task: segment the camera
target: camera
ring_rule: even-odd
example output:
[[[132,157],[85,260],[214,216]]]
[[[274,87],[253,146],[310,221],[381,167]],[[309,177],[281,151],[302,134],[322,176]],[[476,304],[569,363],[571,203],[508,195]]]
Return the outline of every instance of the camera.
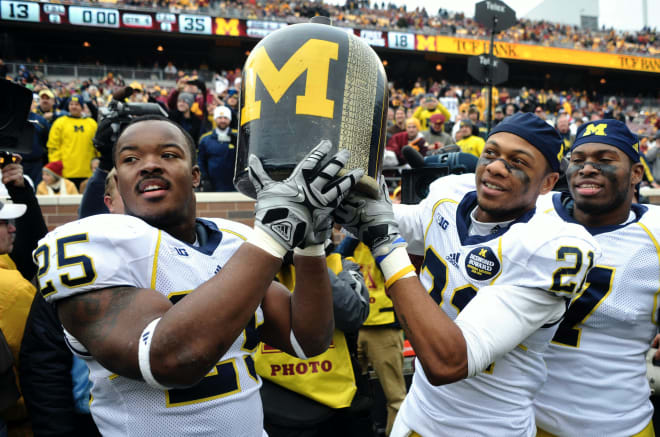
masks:
[[[111,140],[113,145],[123,130],[130,122],[132,118],[147,115],[160,115],[166,117],[168,116],[167,112],[157,103],[145,103],[123,102],[113,99],[107,107],[99,108],[99,112],[98,119],[99,123],[103,120],[110,120],[113,132]]]
[[[3,152],[3,160],[0,167],[15,161],[10,152],[27,154],[31,152],[34,128],[32,124],[28,120],[29,113],[33,98],[32,91],[24,87],[4,79],[0,79],[0,94],[2,102],[0,106],[0,148]]]
[[[476,156],[467,153],[459,152],[452,152],[441,154],[433,155],[423,158],[423,164],[410,161],[413,168],[402,171],[401,199],[401,203],[406,204],[417,204],[428,195],[430,184],[438,178],[452,174],[474,173],[478,159]]]
[[[10,152],[4,151],[5,150],[0,150],[0,169],[12,163],[13,163],[17,162],[17,157],[15,156]]]

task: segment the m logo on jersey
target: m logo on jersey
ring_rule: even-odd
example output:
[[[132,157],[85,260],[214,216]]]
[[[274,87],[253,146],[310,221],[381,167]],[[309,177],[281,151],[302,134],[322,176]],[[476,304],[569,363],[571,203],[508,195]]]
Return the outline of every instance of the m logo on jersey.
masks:
[[[604,136],[608,136],[607,135],[605,131],[607,127],[607,123],[602,123],[595,125],[597,124],[588,125],[585,130],[585,131],[582,136],[582,137],[590,135]]]
[[[470,251],[465,260],[466,271],[470,277],[476,280],[487,280],[492,278],[498,274],[500,270],[500,263],[496,256],[490,247],[479,247]]]
[[[74,132],[84,132],[84,126],[82,125],[78,126],[74,126]]]
[[[459,267],[458,265],[460,258],[460,254],[458,251],[457,253],[453,253],[446,256],[446,260],[453,265],[458,268]]]

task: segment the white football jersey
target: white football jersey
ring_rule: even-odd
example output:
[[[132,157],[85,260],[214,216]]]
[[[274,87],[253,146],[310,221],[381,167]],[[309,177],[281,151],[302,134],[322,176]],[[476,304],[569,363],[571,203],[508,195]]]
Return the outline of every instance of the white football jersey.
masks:
[[[588,275],[583,289],[574,299],[545,354],[549,378],[534,400],[538,427],[559,436],[630,436],[639,432],[652,420],[653,408],[649,400],[650,391],[646,378],[645,354],[657,331],[658,313],[658,294],[660,290],[660,207],[633,204],[634,220],[623,225],[588,228],[603,250],[602,257]],[[568,195],[554,194],[541,197],[536,207],[541,211],[570,222],[575,222],[565,205],[569,200]]]
[[[476,205],[475,174],[441,178],[431,185],[429,196],[414,209],[394,209],[403,235],[413,250],[423,248],[424,261],[419,278],[432,297],[450,318],[454,319],[482,287],[490,285],[509,285],[542,290],[567,302],[582,283],[599,250],[593,238],[581,227],[532,210],[510,224],[495,230],[488,236],[469,236],[470,213]],[[416,365],[413,383],[399,414],[405,424],[422,436],[473,436],[482,435],[505,436],[534,436],[536,431],[532,403],[533,397],[545,380],[546,372],[542,355],[557,327],[556,323],[539,329],[522,341],[519,346],[495,360],[486,370],[473,377],[443,386],[433,386],[429,382],[421,365]]]
[[[156,289],[175,303],[219,271],[245,240],[251,230],[242,224],[220,219],[197,219],[207,232],[208,240],[201,247],[192,247],[135,217],[105,214],[93,216],[59,227],[45,236],[33,254],[40,268],[38,273],[41,291],[50,303],[78,294],[109,287],[126,286]],[[113,374],[90,356],[74,338],[68,338],[74,352],[87,357],[92,386],[90,407],[95,422],[103,435],[144,436],[166,435],[187,436],[264,436],[262,407],[259,392],[261,381],[255,370],[252,355],[258,343],[256,327],[263,322],[263,312],[258,308],[253,319],[214,368],[197,385],[184,389],[160,390],[150,387],[144,382]]]

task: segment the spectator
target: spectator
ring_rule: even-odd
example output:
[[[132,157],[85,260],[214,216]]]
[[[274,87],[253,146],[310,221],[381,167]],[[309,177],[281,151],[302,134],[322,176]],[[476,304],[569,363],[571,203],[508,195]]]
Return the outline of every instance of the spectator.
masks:
[[[191,112],[191,107],[195,101],[195,97],[192,93],[186,92],[182,92],[178,94],[176,108],[169,111],[169,118],[171,119],[183,127],[185,131],[189,133],[197,145],[199,141],[201,125],[201,120]]]
[[[484,147],[485,143],[484,139],[473,134],[474,130],[472,122],[469,119],[460,121],[460,127],[457,136],[457,140],[456,144],[460,147],[462,152],[466,153],[470,153],[478,157],[480,157]]]
[[[233,129],[238,129],[238,123],[239,119],[238,114],[238,90],[235,88],[231,88],[227,90],[227,95],[225,101],[225,105],[231,110],[232,114],[231,122],[230,127]]]
[[[69,114],[60,117],[53,124],[50,131],[47,145],[49,162],[61,161],[63,166],[62,176],[72,181],[78,189],[81,182],[91,176],[90,163],[97,153],[93,146],[92,141],[98,125],[94,119],[82,116],[82,98],[78,95],[73,95],[68,102]]]
[[[32,251],[36,248],[38,241],[47,231],[40,208],[32,188],[26,181],[20,161],[20,155],[14,155],[19,157],[18,162],[4,166],[2,173],[2,182],[7,188],[12,204],[0,203],[0,327],[12,352],[16,369],[20,367],[20,350],[24,329],[30,306],[37,290],[30,282],[38,271],[32,259]],[[9,435],[30,435],[29,424],[22,397],[13,407],[3,412],[2,416],[8,424]]]
[[[62,195],[79,194],[79,193],[74,183],[62,176],[63,165],[61,161],[54,161],[47,164],[43,167],[42,181],[37,185],[37,195]]]
[[[98,167],[100,162],[100,158],[96,157],[91,160],[90,164],[90,168],[92,172],[92,176],[95,171]],[[85,179],[80,185],[79,193],[82,194],[85,192],[88,183],[91,178],[92,177]]]
[[[468,109],[468,118],[472,123],[472,124],[478,131],[474,134],[484,139],[486,138],[488,133],[487,130],[487,126],[480,119],[480,112],[479,108],[475,105],[470,105]]]
[[[203,135],[200,141],[198,151],[198,162],[202,176],[202,186],[205,191],[216,191],[221,192],[236,191],[233,182],[234,171],[236,156],[237,132],[230,128],[233,113],[227,106],[217,106],[214,111],[213,115],[217,128]]]
[[[52,125],[57,118],[67,113],[56,108],[56,101],[54,93],[48,88],[43,88],[45,89],[40,90],[38,95],[39,97],[39,102],[38,106],[35,111],[36,113],[44,118]]]
[[[501,122],[504,118],[504,113],[501,107],[499,106],[495,108],[493,116],[492,127],[494,127]]]
[[[440,104],[434,94],[428,93],[424,97],[420,106],[415,109],[413,116],[415,118],[420,122],[420,130],[426,130],[428,127],[428,123],[431,116],[436,113],[440,113],[443,114],[446,120],[450,119],[451,115],[449,111],[445,107]]]
[[[41,181],[41,173],[43,165],[47,162],[47,143],[50,125],[45,118],[31,111],[28,116],[28,120],[32,123],[34,130],[32,142],[32,150],[30,153],[22,154],[22,163],[25,175],[29,176],[35,186]]]
[[[451,136],[444,131],[445,116],[440,113],[435,113],[430,118],[429,129],[421,131],[427,145],[428,153],[435,153],[444,146],[449,145],[453,143]]]
[[[358,338],[358,355],[362,372],[366,373],[370,363],[377,376],[385,396],[387,413],[385,436],[389,435],[397,413],[406,395],[406,386],[403,373],[403,333],[394,313],[392,302],[386,294],[383,276],[367,246],[355,238],[347,236],[337,248],[337,252],[359,264],[369,291],[369,301],[370,307],[369,316],[360,330]]]
[[[394,152],[400,165],[406,164],[408,162],[402,153],[403,146],[410,145],[423,155],[426,155],[427,151],[424,138],[420,132],[420,122],[415,118],[409,118],[406,122],[406,131],[394,135],[387,144],[387,150]]]
[[[175,78],[177,73],[177,69],[173,64],[170,60],[165,67],[164,70],[167,79],[171,79],[170,80]]]
[[[394,117],[394,123],[387,128],[387,132],[388,140],[394,135],[398,133],[406,131],[406,113],[405,108],[399,107],[395,110]]]
[[[298,359],[282,352],[260,346],[255,357],[255,366],[264,381],[261,391],[264,407],[264,427],[270,437],[341,436],[369,437],[374,434],[370,412],[371,403],[364,396],[366,385],[360,379],[361,374],[357,356],[357,332],[369,313],[369,294],[357,264],[343,258],[334,252],[327,257],[328,271],[332,288],[334,317],[336,327],[333,337],[333,347],[324,353],[309,360]],[[331,365],[328,371],[309,372],[304,375],[287,375],[285,371],[273,374],[273,366],[307,366],[328,361]],[[293,265],[284,263],[277,277],[289,290],[293,290]]]
[[[660,181],[660,156],[658,153],[660,146],[656,137],[655,144],[649,148],[645,155],[646,162],[651,168],[651,172],[653,177],[655,181]]]
[[[562,138],[564,146],[564,153],[567,153],[570,149],[573,142],[573,138],[570,131],[570,124],[569,120],[570,116],[566,113],[561,113],[556,120],[555,127],[559,133]]]

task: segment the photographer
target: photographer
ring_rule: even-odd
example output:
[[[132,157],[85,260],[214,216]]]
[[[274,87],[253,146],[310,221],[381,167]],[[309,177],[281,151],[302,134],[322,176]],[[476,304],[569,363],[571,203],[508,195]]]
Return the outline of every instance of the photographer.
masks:
[[[36,266],[32,261],[32,252],[36,247],[39,239],[48,232],[38,203],[32,187],[24,178],[20,155],[14,154],[14,161],[2,167],[2,182],[5,186],[13,203],[9,204],[0,202],[0,327],[11,350],[16,368],[20,365],[19,355],[26,321],[36,290],[30,281],[36,274]],[[30,429],[23,399],[19,399],[15,404],[1,413],[10,430],[22,430]]]

